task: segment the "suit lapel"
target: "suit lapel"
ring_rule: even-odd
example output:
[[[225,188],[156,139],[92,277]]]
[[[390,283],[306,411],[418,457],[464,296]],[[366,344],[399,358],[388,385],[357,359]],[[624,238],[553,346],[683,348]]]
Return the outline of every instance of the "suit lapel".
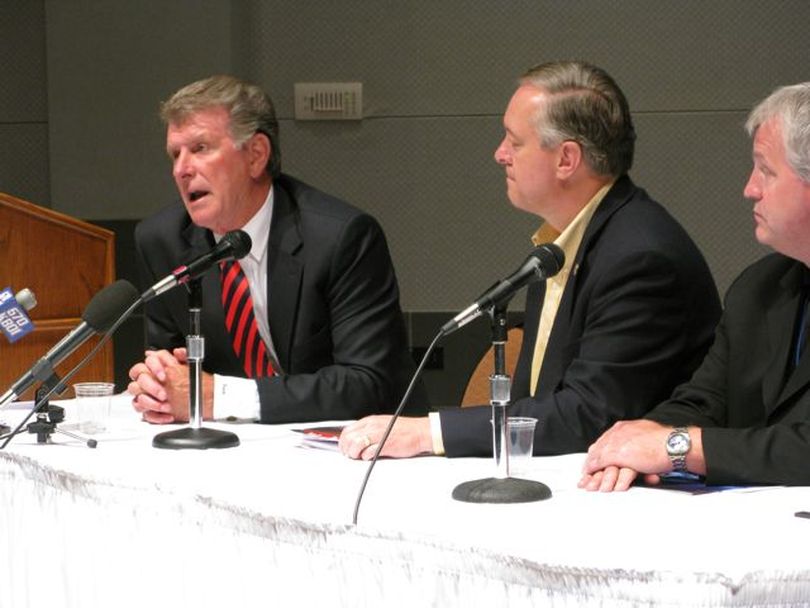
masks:
[[[790,399],[794,394],[807,385],[810,381],[810,357],[804,356],[797,367],[790,376],[777,402],[777,406]]]
[[[208,230],[199,227],[190,222],[183,230],[183,235],[186,249],[182,253],[180,258],[184,263],[188,263],[194,258],[205,253],[211,249],[215,244],[212,233]]]
[[[203,299],[203,310],[206,311],[206,316],[210,315],[217,328],[221,329],[224,336],[224,316],[222,310],[221,298],[220,273],[218,267],[205,273],[202,277]],[[213,234],[208,230],[199,227],[190,223],[183,233],[187,244],[187,249],[180,258],[186,263],[210,251],[215,245]]]
[[[635,187],[629,177],[623,176],[617,180],[600,203],[589,222],[570,269],[569,274],[552,327],[535,391],[536,396],[547,394],[554,390],[565,372],[566,362],[561,359],[571,333],[571,324],[580,278],[580,268],[587,254],[595,244],[604,225],[616,211],[625,205],[635,191]],[[534,340],[532,340],[528,359],[530,367],[534,349]],[[534,319],[532,330],[536,338],[538,320]]]
[[[618,180],[608,192],[597,208],[586,229],[572,265],[554,322],[546,351],[547,355],[559,352],[561,345],[560,340],[565,340],[570,333],[570,323],[575,303],[575,296],[580,278],[580,268],[585,257],[597,240],[604,225],[616,211],[625,205],[636,188],[629,178],[625,176]],[[540,378],[543,374],[541,369]]]
[[[299,309],[300,289],[303,271],[303,262],[295,256],[302,245],[295,206],[289,194],[281,187],[280,183],[275,181],[273,211],[268,248],[268,320],[273,342],[283,371],[289,370],[294,331],[296,324],[296,314]]]
[[[763,379],[763,396],[769,415],[810,382],[810,356],[804,356],[794,371],[785,379],[785,371],[788,367],[793,345],[795,328],[801,297],[801,285],[803,277],[802,266],[797,263],[788,271],[780,282],[780,290],[784,295],[777,304],[770,309],[767,316],[770,352],[772,356],[770,364]]]

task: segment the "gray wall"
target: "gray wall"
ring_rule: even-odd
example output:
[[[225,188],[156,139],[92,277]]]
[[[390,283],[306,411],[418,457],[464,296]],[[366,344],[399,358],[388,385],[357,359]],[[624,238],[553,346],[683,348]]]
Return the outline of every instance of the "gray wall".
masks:
[[[46,40],[49,153],[34,156],[34,168],[50,159],[50,200],[55,209],[92,219],[140,218],[174,197],[163,152],[163,131],[155,116],[157,102],[183,83],[212,72],[229,71],[259,82],[274,95],[281,119],[285,169],[374,213],[388,232],[407,311],[448,311],[462,307],[493,279],[509,271],[526,254],[535,219],[511,209],[505,197],[502,172],[491,159],[501,134],[500,117],[518,74],[531,63],[562,57],[584,57],[609,69],[627,93],[638,125],[639,143],[634,177],[681,219],[705,251],[723,291],[738,270],[761,252],[753,243],[750,212],[740,193],[749,167],[749,143],[741,128],[747,109],[776,85],[808,79],[810,4],[804,0],[764,2],[743,0],[645,0],[558,2],[445,0],[437,3],[408,0],[368,2],[292,2],[285,0],[141,0],[132,3],[102,0],[45,0],[44,31],[33,28],[39,48]],[[362,123],[296,123],[292,118],[294,81],[363,80],[366,118]],[[3,101],[42,121],[42,80],[25,99]],[[30,72],[44,74],[46,63],[40,53]],[[26,22],[32,22],[39,11],[25,8]],[[15,2],[14,6],[37,7],[38,2]]]
[[[0,191],[49,206],[50,200],[48,145],[48,97],[47,93],[44,12],[44,2],[25,0],[4,0],[0,12],[0,40],[2,44],[2,58],[0,62]]]
[[[509,273],[526,254],[536,219],[511,209],[504,193],[504,175],[491,158],[501,134],[500,118],[518,75],[532,63],[559,58],[584,58],[605,67],[626,91],[638,129],[637,161],[631,176],[678,216],[704,250],[722,292],[739,270],[763,252],[753,241],[750,207],[741,194],[750,164],[750,144],[742,129],[747,110],[777,85],[808,80],[810,3],[805,0],[603,0],[559,1],[379,0],[375,2],[292,2],[288,0],[3,0],[0,29],[8,54],[0,64],[0,189],[89,220],[136,220],[175,198],[164,151],[163,130],[156,117],[157,103],[181,85],[208,74],[227,71],[256,81],[273,94],[280,117],[285,170],[374,213],[388,234],[400,282],[403,307],[410,313],[436,313],[437,318],[463,307],[494,279]],[[294,122],[293,82],[320,80],[362,80],[366,120],[358,123]],[[415,343],[423,343],[436,326],[431,315],[428,322],[412,323]]]

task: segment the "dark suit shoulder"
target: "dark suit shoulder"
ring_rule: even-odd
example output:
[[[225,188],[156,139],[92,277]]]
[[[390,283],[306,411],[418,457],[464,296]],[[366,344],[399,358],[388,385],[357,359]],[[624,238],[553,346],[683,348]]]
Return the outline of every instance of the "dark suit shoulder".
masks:
[[[764,306],[786,290],[799,289],[803,266],[800,262],[778,253],[771,253],[758,260],[744,269],[734,280],[728,289],[725,300],[726,309],[733,308],[736,303],[744,306],[748,303],[755,302],[760,306]]]
[[[637,267],[641,261],[647,261],[646,268],[665,268],[679,276],[679,280],[686,286],[697,281],[700,289],[711,292],[720,306],[709,267],[702,253],[686,231],[667,209],[653,199],[642,189],[635,186],[626,176],[615,184],[597,209],[586,231],[580,256],[585,267],[590,266],[612,276],[621,276],[620,269],[625,266]]]
[[[334,196],[314,188],[286,174],[276,180],[277,200],[284,198],[286,207],[291,213],[288,219],[293,219],[302,242],[311,246],[305,247],[308,257],[328,258],[338,255],[337,249],[344,247],[355,248],[360,247],[360,241],[381,243],[387,249],[387,245],[383,229],[374,217],[358,208]]]
[[[307,215],[325,218],[332,218],[337,221],[347,221],[355,217],[368,214],[347,202],[337,197],[317,189],[289,175],[283,174],[274,181],[274,186],[284,191],[293,202],[298,213],[303,216]]]
[[[609,216],[601,226],[603,233],[600,240],[609,244],[613,250],[629,253],[641,251],[659,251],[671,257],[685,249],[702,256],[693,241],[684,228],[670,213],[667,209],[648,195],[645,190],[635,187],[631,182],[629,189],[626,185],[618,194],[624,194],[623,198],[606,198],[604,212]]]
[[[156,212],[137,223],[135,230],[135,241],[142,244],[145,240],[151,242],[161,237],[176,240],[178,235],[188,228],[191,223],[190,218],[180,200],[162,208]]]

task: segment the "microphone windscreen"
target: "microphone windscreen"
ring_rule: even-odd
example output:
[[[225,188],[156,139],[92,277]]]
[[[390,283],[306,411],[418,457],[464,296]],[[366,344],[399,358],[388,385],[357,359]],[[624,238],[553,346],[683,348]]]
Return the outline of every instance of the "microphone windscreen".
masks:
[[[545,271],[545,278],[553,277],[563,268],[565,261],[565,257],[564,253],[560,247],[552,242],[537,246],[535,250],[535,255],[540,263],[540,268]]]
[[[125,311],[139,299],[138,291],[131,283],[125,280],[118,280],[99,291],[89,302],[82,315],[82,320],[98,333],[106,332]]]
[[[241,230],[235,230],[225,234],[222,238],[220,242],[226,242],[230,244],[233,259],[240,259],[246,256],[251,251],[252,243],[250,236],[245,232]]]

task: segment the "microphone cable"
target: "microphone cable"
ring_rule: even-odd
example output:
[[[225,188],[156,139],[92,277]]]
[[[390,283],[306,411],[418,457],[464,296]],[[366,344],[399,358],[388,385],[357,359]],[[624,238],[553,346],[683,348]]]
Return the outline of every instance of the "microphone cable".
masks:
[[[80,360],[78,364],[68,371],[63,378],[62,378],[41,397],[35,400],[33,407],[19,424],[10,432],[4,436],[0,436],[0,440],[5,439],[2,445],[0,445],[0,450],[4,449],[14,436],[22,432],[22,429],[31,417],[53,394],[59,388],[63,386],[67,388],[67,382],[90,361],[111,338],[117,329],[137,308],[143,302],[139,296],[118,318],[85,357]],[[96,439],[88,439],[87,442],[88,447],[95,448],[97,444]]]
[[[352,523],[357,524],[359,508],[371,473],[390,434],[395,423],[399,417],[412,392],[415,385],[416,381],[420,376],[433,350],[439,341],[447,333],[441,329],[429,345],[418,366],[404,394],[400,403],[391,418],[379,442],[362,481],[355,503],[353,512]]]

